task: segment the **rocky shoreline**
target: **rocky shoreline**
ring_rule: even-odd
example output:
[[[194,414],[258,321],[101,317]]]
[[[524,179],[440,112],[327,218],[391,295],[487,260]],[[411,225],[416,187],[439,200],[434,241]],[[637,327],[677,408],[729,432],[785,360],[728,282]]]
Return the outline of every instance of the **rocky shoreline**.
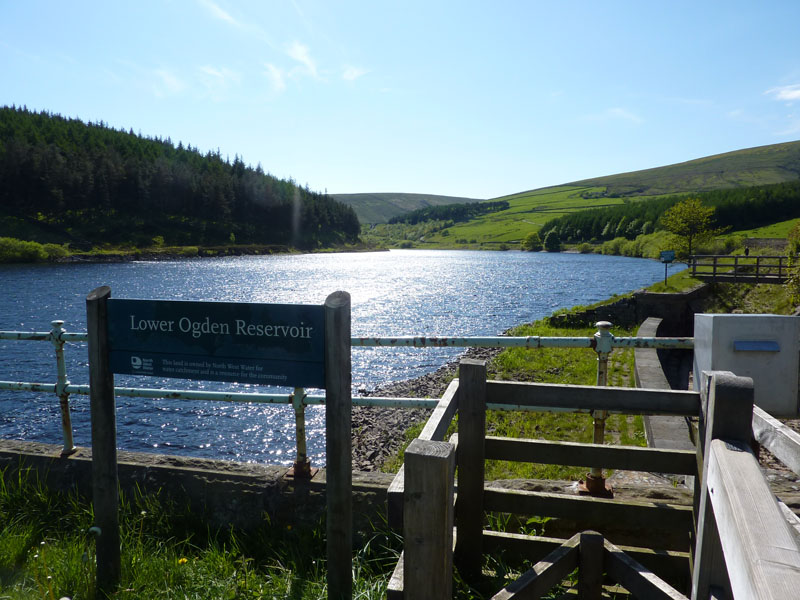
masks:
[[[432,411],[427,409],[398,409],[355,406],[352,411],[352,437],[353,469],[357,471],[379,471],[386,460],[397,453],[405,441],[405,433],[407,429],[428,419]],[[463,358],[469,358],[490,361],[502,350],[498,348],[471,348],[456,359],[447,363],[434,372],[412,379],[393,383],[363,392],[363,396],[417,398],[441,398],[451,380],[456,376],[459,361]]]

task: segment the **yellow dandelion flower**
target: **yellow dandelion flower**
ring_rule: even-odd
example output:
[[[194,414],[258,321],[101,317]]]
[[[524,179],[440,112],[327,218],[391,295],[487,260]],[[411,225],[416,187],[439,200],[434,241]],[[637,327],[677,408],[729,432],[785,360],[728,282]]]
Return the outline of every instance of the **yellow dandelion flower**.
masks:
[[[187,563],[188,561],[188,559],[184,557],[183,557],[178,560],[178,564],[182,565]]]

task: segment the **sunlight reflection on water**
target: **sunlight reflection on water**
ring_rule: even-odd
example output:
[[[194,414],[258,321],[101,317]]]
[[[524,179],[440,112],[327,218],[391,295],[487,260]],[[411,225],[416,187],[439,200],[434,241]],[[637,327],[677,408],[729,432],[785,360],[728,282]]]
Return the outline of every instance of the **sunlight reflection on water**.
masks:
[[[268,256],[117,264],[0,266],[3,301],[0,330],[47,331],[52,319],[63,319],[67,331],[85,331],[85,296],[99,285],[110,285],[113,297],[240,302],[321,304],[329,294],[340,289],[351,293],[353,336],[439,335],[444,336],[497,335],[509,327],[543,317],[558,308],[591,303],[653,283],[664,276],[663,265],[655,261],[596,255],[497,252],[400,250],[388,252]],[[118,444],[122,449],[288,464],[294,457],[294,411],[279,406],[117,398]],[[355,348],[352,356],[354,389],[410,378],[432,371],[461,353],[460,349]],[[57,398],[48,395],[0,392],[0,437],[60,444],[61,433]],[[55,382],[55,365],[50,344],[35,342],[2,342],[2,380]],[[117,376],[116,385],[242,391],[271,388],[245,385]],[[324,407],[306,408],[308,451],[314,465],[324,464]],[[66,354],[70,379],[74,384],[88,384],[86,344],[68,344]],[[71,400],[76,444],[90,444],[88,398],[76,397]]]

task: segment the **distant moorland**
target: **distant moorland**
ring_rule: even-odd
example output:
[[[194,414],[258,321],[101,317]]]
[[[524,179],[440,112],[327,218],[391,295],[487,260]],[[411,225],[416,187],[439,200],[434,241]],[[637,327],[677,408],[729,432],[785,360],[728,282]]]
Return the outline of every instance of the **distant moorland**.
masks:
[[[384,223],[397,216],[422,208],[453,204],[477,203],[483,200],[478,199],[426,194],[402,193],[359,193],[357,194],[332,194],[333,198],[352,207],[356,212],[361,223]]]
[[[800,181],[800,141],[736,151],[659,168],[581,181],[504,196],[493,201],[508,201],[508,208],[479,214],[467,221],[440,219],[408,225],[377,224],[362,228],[362,237],[372,243],[406,247],[504,248],[517,246],[530,233],[564,226],[573,214],[575,222],[581,219],[578,215],[590,209],[602,226],[591,230],[573,225],[566,231],[566,239],[576,242],[608,239],[602,228],[615,218],[614,234],[623,214],[644,208],[656,199],[660,202],[647,209],[656,215],[628,217],[627,228],[632,220],[638,219],[638,231],[632,226],[623,236],[636,236],[648,220],[652,231],[661,212],[686,195],[695,195],[718,207],[720,217],[735,228],[751,227],[757,223],[736,221],[757,216],[760,225],[800,216],[800,202],[796,202],[798,187],[793,183]],[[751,199],[763,202],[751,204],[749,211],[746,206]],[[770,210],[763,212],[767,196]]]

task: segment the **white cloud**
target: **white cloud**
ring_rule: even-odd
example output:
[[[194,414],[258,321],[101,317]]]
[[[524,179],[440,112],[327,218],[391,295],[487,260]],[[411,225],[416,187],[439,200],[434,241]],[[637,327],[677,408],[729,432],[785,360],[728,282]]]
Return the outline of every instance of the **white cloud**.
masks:
[[[800,100],[800,84],[795,84],[793,85],[779,86],[766,91],[765,94],[773,96],[775,100],[791,102]]]
[[[270,63],[265,63],[266,72],[265,73],[272,86],[275,91],[281,92],[286,89],[286,84],[284,74],[281,69]]]
[[[622,108],[617,107],[611,108],[606,112],[609,118],[625,120],[638,124],[642,123],[643,119],[637,115],[632,112]]]
[[[199,68],[201,74],[200,78],[207,91],[209,96],[215,101],[219,101],[223,99],[226,91],[233,85],[239,84],[241,80],[240,74],[224,67],[218,68],[210,65],[206,65]]]
[[[360,67],[355,66],[351,65],[347,65],[344,69],[342,74],[342,78],[347,81],[353,81],[365,75],[369,71]]]
[[[200,0],[200,3],[206,7],[212,15],[213,17],[217,19],[238,27],[242,27],[243,25],[218,5],[210,0]]]
[[[311,57],[310,52],[308,47],[296,41],[295,40],[287,49],[288,56],[299,63],[300,63],[301,67],[292,70],[293,74],[303,72],[315,78],[318,78],[317,66]]]
[[[154,86],[154,92],[156,96],[160,97],[177,94],[184,90],[186,88],[186,84],[171,72],[165,69],[159,69],[153,72],[157,78],[157,82]]]

